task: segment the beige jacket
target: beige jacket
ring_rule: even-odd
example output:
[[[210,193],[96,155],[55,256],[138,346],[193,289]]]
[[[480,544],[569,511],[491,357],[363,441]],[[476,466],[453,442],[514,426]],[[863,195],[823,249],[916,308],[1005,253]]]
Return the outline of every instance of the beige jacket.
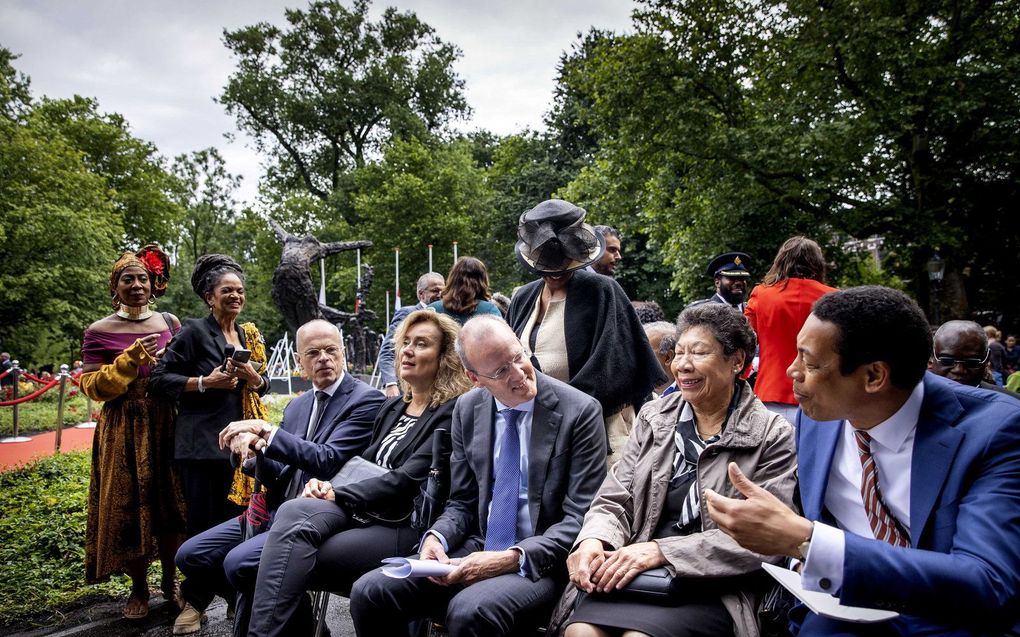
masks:
[[[675,451],[674,437],[675,425],[684,405],[679,391],[643,405],[620,460],[605,479],[588,512],[574,546],[586,539],[596,538],[613,548],[650,540],[665,505]],[[727,475],[728,462],[735,462],[752,481],[768,490],[789,506],[793,506],[796,481],[796,453],[793,427],[782,417],[768,411],[743,381],[739,381],[741,395],[719,441],[709,447],[700,457],[697,473],[699,490],[710,488],[725,496],[742,498],[731,485]],[[713,523],[702,499],[701,506],[702,533],[656,540],[668,562],[667,569],[682,577],[720,577],[747,574],[759,569],[762,561],[778,563],[783,557],[764,557],[742,548]],[[746,589],[735,594],[724,595],[722,601],[732,617],[736,637],[758,637],[757,608],[759,595]],[[569,584],[553,616],[549,634],[557,634],[574,605],[577,589]]]

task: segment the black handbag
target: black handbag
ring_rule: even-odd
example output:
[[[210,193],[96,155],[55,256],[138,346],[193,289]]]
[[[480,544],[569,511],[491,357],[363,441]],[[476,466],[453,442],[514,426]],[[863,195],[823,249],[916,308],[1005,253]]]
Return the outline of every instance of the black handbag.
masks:
[[[355,456],[348,460],[340,470],[329,481],[333,487],[349,485],[368,479],[374,478],[388,473],[388,469],[368,460],[360,456]]]
[[[679,578],[674,577],[664,566],[647,570],[639,574],[625,587],[609,594],[618,597],[650,602],[671,600],[676,597],[681,587]]]

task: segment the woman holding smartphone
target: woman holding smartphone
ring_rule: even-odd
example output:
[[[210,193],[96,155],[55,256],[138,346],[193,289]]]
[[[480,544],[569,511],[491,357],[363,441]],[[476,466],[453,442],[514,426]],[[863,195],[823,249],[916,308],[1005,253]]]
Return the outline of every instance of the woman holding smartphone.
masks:
[[[218,434],[228,423],[244,417],[243,404],[247,394],[250,399],[267,392],[269,385],[263,364],[257,367],[255,361],[242,362],[244,355],[241,350],[261,349],[261,336],[253,323],[239,324],[238,317],[245,304],[244,274],[239,265],[226,255],[212,254],[202,256],[196,261],[191,281],[193,290],[211,309],[206,318],[186,320],[153,373],[150,387],[153,392],[176,400],[178,404],[175,439],[175,453],[187,507],[187,536],[191,537],[243,511],[242,507],[228,501],[234,473],[228,450],[219,450]],[[229,352],[237,352],[232,360]]]

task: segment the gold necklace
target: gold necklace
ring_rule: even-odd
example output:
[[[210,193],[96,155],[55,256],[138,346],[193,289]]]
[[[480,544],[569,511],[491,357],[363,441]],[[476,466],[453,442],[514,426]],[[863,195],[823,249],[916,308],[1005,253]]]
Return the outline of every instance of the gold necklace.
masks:
[[[151,306],[147,305],[142,307],[137,307],[120,305],[115,314],[121,318],[132,321],[142,321],[147,319],[152,316],[153,312]]]

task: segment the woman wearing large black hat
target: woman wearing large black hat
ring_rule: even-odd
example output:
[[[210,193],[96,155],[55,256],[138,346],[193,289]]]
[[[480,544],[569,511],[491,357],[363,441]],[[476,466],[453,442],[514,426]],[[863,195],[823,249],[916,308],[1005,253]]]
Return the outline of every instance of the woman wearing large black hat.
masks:
[[[587,211],[569,202],[552,198],[521,214],[515,253],[523,267],[541,278],[524,286],[514,295],[507,317],[508,322],[520,338],[534,365],[543,373],[568,383],[600,401],[607,424],[611,464],[622,450],[634,418],[635,409],[651,392],[652,388],[666,381],[629,299],[614,279],[585,270],[587,266],[599,259],[605,248],[604,240],[584,220]]]

